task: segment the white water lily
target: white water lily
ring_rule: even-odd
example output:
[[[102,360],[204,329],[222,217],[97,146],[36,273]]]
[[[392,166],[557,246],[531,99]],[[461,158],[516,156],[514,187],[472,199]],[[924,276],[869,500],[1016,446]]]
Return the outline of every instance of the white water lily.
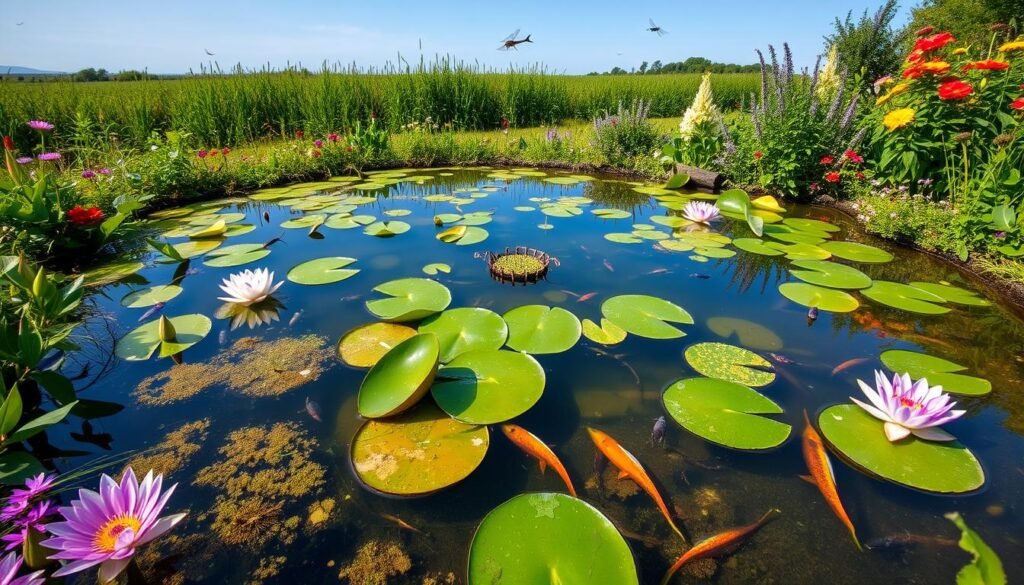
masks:
[[[705,73],[692,104],[685,112],[680,125],[680,137],[687,142],[699,132],[717,131],[717,125],[713,124],[719,118],[720,114],[714,102],[710,79],[710,73]]]
[[[218,299],[227,302],[246,306],[262,301],[272,294],[283,285],[283,281],[274,284],[274,273],[266,269],[258,269],[254,270],[248,270],[232,275],[222,281],[220,288],[229,296],[225,297],[218,297]]]
[[[720,216],[720,211],[715,205],[702,201],[691,201],[685,205],[682,211],[683,217],[692,222],[700,224],[709,224]]]

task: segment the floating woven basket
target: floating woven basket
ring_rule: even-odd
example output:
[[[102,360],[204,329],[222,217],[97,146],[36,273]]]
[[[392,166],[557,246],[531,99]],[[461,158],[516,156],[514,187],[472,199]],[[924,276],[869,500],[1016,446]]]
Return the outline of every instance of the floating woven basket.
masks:
[[[495,280],[514,284],[521,283],[526,284],[535,282],[545,277],[551,264],[559,265],[558,260],[545,252],[524,246],[518,246],[514,248],[506,247],[504,251],[497,253],[492,252],[476,253],[476,257],[485,259],[491,275]]]

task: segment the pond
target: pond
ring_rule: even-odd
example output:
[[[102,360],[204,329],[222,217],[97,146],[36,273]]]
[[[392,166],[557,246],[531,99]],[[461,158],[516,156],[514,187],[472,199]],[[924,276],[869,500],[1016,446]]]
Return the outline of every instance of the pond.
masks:
[[[775,213],[772,201],[741,198],[728,216],[701,228],[679,218],[688,200],[715,199],[606,177],[533,170],[480,168],[394,171],[261,191],[246,197],[157,212],[150,235],[177,248],[158,254],[140,241],[124,280],[107,284],[94,296],[95,314],[79,333],[87,338],[81,396],[125,405],[122,411],[49,436],[57,447],[93,453],[66,461],[68,468],[107,453],[129,453],[136,470],[157,469],[179,484],[168,510],[188,510],[188,521],[146,552],[141,565],[155,582],[307,583],[465,583],[472,545],[473,583],[633,583],[656,583],[685,548],[651,496],[597,454],[590,427],[637,457],[675,523],[691,542],[756,520],[772,508],[782,512],[733,555],[686,564],[672,582],[769,583],[951,582],[969,557],[955,546],[960,533],[942,514],[957,510],[1001,556],[1009,575],[1024,570],[1019,514],[1024,501],[1024,368],[1022,323],[946,263],[874,240],[833,210],[790,205]],[[959,442],[939,444],[910,438],[896,447],[881,435],[883,426],[851,403],[886,365],[943,383],[967,414],[945,427]],[[805,411],[826,438],[841,501],[866,549],[860,552],[818,488],[803,481]],[[540,249],[554,259],[537,282],[507,283],[491,277],[483,253],[518,246]],[[268,299],[249,308],[225,309],[219,284],[233,272],[267,267],[283,285]],[[506,437],[505,420],[533,434],[560,459],[584,506],[565,496],[565,482]],[[163,357],[155,323],[162,314],[174,323],[181,364]],[[651,439],[657,418],[666,416],[664,444]],[[752,233],[747,215],[764,220],[763,239]]]

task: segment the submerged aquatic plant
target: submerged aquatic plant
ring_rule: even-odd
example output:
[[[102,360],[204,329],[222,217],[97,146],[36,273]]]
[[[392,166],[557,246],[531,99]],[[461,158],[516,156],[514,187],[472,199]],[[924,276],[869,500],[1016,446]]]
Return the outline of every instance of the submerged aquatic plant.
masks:
[[[924,440],[937,441],[954,441],[953,436],[937,427],[961,417],[967,411],[951,409],[956,405],[943,391],[941,386],[929,386],[926,378],[913,382],[908,374],[894,374],[892,380],[887,379],[883,371],[875,370],[875,389],[858,379],[858,384],[872,404],[867,404],[851,396],[851,400],[873,416],[885,422],[884,427],[886,436],[890,442],[896,442],[912,434]]]
[[[686,204],[682,211],[683,217],[695,223],[709,224],[720,216],[720,210],[713,204],[701,201],[693,201]]]
[[[16,576],[23,563],[22,557],[13,551],[0,559],[0,584],[5,585],[41,585],[46,581],[43,577],[43,571],[37,571],[30,574],[19,577]]]
[[[234,274],[223,280],[220,288],[229,296],[217,298],[223,301],[243,305],[250,305],[262,301],[275,292],[283,285],[283,281],[274,284],[274,273],[265,269],[247,270]]]
[[[78,492],[79,499],[72,501],[71,506],[59,508],[65,521],[48,525],[47,530],[55,536],[43,542],[43,546],[59,551],[51,559],[72,561],[54,573],[54,577],[66,576],[99,565],[99,581],[105,584],[118,576],[129,564],[138,546],[145,544],[163,535],[183,520],[185,512],[164,517],[159,516],[176,487],[176,483],[165,491],[162,487],[163,476],[148,472],[141,484],[130,467],[125,470],[119,485],[107,474],[101,475],[99,492],[83,489]]]

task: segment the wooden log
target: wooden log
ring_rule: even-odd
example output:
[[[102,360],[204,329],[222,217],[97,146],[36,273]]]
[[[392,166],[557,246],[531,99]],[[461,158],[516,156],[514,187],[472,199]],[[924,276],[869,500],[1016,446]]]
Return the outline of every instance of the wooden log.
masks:
[[[726,178],[720,173],[677,163],[675,173],[683,173],[690,176],[691,182],[687,185],[707,189],[716,192],[720,190]]]

